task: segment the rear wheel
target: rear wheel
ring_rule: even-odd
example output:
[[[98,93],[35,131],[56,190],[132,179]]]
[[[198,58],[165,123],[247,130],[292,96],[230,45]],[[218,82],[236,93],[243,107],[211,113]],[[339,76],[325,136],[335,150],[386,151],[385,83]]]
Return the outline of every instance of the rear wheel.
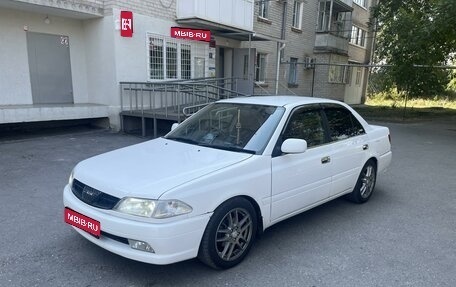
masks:
[[[242,261],[249,251],[253,243],[257,229],[257,216],[254,208],[248,200],[240,197],[228,200],[217,208],[209,221],[203,236],[200,246],[198,257],[202,262],[211,267],[218,269],[224,269],[232,267],[236,265]]]
[[[357,203],[363,203],[368,201],[372,194],[374,190],[376,181],[377,169],[375,161],[371,159],[366,163],[362,169],[355,187],[353,191],[347,196],[350,201]]]

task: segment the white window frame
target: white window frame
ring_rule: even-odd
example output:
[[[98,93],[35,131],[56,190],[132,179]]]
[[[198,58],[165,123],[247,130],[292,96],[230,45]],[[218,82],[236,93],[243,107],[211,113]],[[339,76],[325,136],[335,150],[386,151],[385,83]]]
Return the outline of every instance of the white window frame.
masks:
[[[259,52],[256,56],[255,71],[255,82],[258,83],[265,83],[266,81],[266,75],[267,59],[267,55],[268,54]],[[263,63],[261,60],[261,59],[264,59]],[[264,64],[262,66],[261,62],[262,63]],[[263,75],[263,78],[260,76]],[[257,79],[258,77],[258,81]]]
[[[292,23],[292,27],[301,30],[302,28],[302,24],[303,6],[304,6],[302,1],[298,0],[295,0],[293,6]]]
[[[299,60],[298,58],[291,57],[290,60],[289,72],[288,79],[288,84],[293,85],[297,85],[298,81],[298,64],[297,64]],[[292,68],[294,73],[292,78]]]
[[[349,66],[339,65],[330,65],[332,64],[342,64],[346,63],[343,59],[343,57],[336,55],[332,55],[331,57],[330,64],[328,71],[328,83],[341,84],[346,84],[348,79],[347,74],[349,71]]]
[[[190,65],[190,78],[195,78],[195,70],[196,60],[202,58],[204,59],[204,76],[208,76],[208,68],[207,64],[209,61],[209,43],[178,39],[154,33],[146,33],[147,69],[147,81],[161,81],[172,80],[187,79],[189,71],[183,70],[182,53],[184,47],[187,52],[190,47],[190,63],[185,63]],[[150,53],[152,39],[156,39],[162,46],[161,69],[159,78],[153,78],[151,74],[152,73],[151,66],[152,61]],[[173,62],[168,61],[167,48],[169,46],[177,46],[176,55],[176,71],[175,73],[176,77],[168,77],[168,65]]]
[[[269,0],[261,0],[259,3],[259,17],[265,19],[269,19]]]
[[[354,3],[359,6],[365,9],[367,9],[368,4],[368,0],[353,0],[353,4]]]
[[[366,48],[366,40],[368,31],[355,25],[353,25],[350,39],[350,44],[363,48]]]

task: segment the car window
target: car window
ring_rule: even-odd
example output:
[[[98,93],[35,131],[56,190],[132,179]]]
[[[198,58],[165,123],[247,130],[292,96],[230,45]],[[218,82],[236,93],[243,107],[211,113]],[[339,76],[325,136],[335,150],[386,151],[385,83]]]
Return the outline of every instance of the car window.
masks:
[[[167,139],[179,141],[197,145],[233,151],[241,151],[259,154],[263,151],[271,137],[283,114],[285,109],[281,107],[253,104],[227,103],[222,102],[209,105],[185,121],[166,136]]]
[[[331,141],[336,141],[363,134],[365,133],[364,129],[357,119],[354,117],[350,111],[342,107],[330,107],[324,109],[327,118],[330,136]]]
[[[306,140],[308,147],[311,147],[323,144],[325,141],[325,136],[320,110],[308,110],[302,109],[294,112],[291,117],[289,121],[282,137],[283,141],[289,138],[293,138],[302,139]]]

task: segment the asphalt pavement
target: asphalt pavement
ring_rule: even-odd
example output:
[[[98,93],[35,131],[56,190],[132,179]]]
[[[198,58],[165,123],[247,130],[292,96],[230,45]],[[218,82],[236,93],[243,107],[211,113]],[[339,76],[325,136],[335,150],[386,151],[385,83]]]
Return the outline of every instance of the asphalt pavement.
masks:
[[[74,165],[85,158],[125,146],[141,142],[141,138],[114,133],[104,130],[72,130],[51,134],[36,134],[30,137],[0,138],[0,286],[227,286],[456,286],[456,122],[427,123],[383,123],[392,131],[393,162],[389,170],[379,176],[375,192],[367,204],[358,205],[338,199],[273,226],[258,240],[243,263],[229,270],[217,271],[210,269],[195,259],[166,266],[156,266],[133,261],[108,252],[87,241],[63,222],[62,190]]]

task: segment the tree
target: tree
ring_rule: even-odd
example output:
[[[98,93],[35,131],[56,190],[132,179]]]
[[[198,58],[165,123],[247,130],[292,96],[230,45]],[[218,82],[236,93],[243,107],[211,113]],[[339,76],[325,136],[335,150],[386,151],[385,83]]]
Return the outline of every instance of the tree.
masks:
[[[403,92],[413,97],[439,94],[444,91],[449,80],[449,71],[444,69],[417,67],[413,65],[436,66],[445,64],[456,49],[456,0],[380,0],[379,4],[372,11],[378,25],[377,45],[376,52],[377,61],[383,61],[392,66],[382,69],[388,83],[397,87],[398,91]]]

